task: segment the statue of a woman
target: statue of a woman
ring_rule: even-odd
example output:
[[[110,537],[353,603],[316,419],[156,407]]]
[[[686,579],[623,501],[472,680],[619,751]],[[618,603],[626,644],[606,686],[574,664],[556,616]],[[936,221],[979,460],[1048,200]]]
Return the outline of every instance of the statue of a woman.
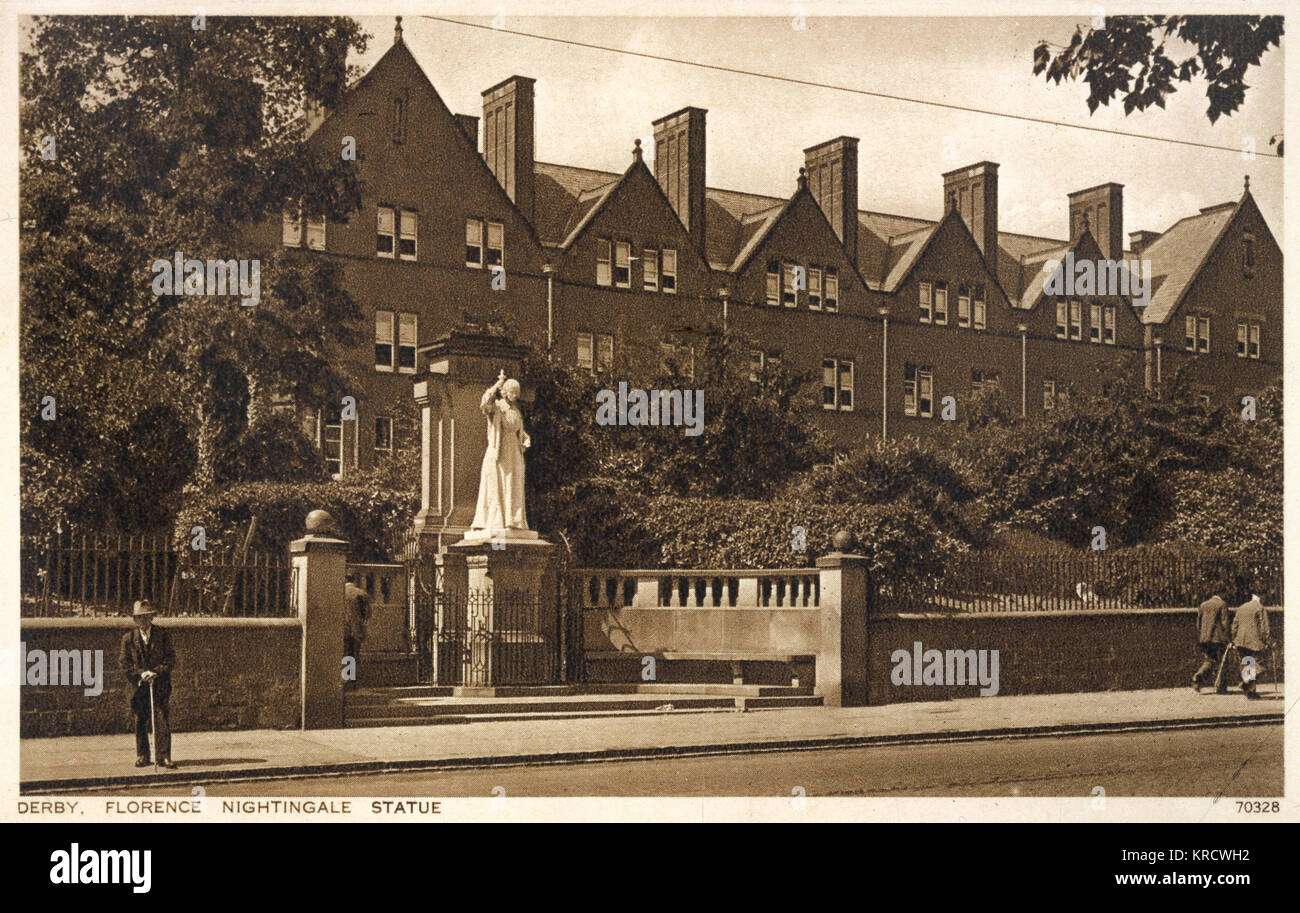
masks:
[[[500,530],[528,530],[525,508],[525,471],[524,452],[532,443],[523,426],[522,416],[517,405],[521,387],[517,380],[508,379],[503,369],[496,382],[483,395],[480,406],[488,421],[486,450],[483,458],[477,504],[471,529],[493,532]]]

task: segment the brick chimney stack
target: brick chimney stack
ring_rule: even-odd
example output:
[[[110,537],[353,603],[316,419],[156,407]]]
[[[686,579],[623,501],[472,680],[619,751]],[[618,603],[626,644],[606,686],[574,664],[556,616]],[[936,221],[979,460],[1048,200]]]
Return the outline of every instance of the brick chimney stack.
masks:
[[[944,173],[944,213],[956,209],[961,216],[986,260],[990,272],[996,279],[998,268],[998,164],[986,161]]]
[[[654,174],[661,188],[685,227],[700,255],[705,257],[705,160],[706,154],[705,131],[705,108],[687,107],[653,122],[655,149]]]
[[[1071,246],[1077,241],[1083,230],[1085,219],[1089,230],[1101,249],[1104,259],[1120,259],[1123,255],[1123,185],[1111,182],[1068,194],[1070,239]]]
[[[489,167],[507,194],[527,219],[532,223],[534,215],[534,80],[526,77],[513,76],[483,92],[484,156]]]
[[[1129,232],[1129,248],[1134,256],[1140,256],[1145,249],[1155,240],[1160,236],[1159,232],[1144,230]]]
[[[808,187],[844,246],[848,258],[856,265],[858,253],[858,138],[842,136],[804,150]]]

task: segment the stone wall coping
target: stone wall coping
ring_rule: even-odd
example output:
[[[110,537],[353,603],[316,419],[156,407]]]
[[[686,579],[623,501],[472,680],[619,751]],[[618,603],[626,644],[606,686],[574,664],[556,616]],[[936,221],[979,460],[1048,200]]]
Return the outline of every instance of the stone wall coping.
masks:
[[[290,554],[300,554],[310,551],[345,551],[349,549],[350,545],[349,541],[329,536],[309,534],[301,538],[295,540],[290,543]]]
[[[193,628],[243,627],[248,628],[301,628],[301,620],[296,617],[171,617],[159,615],[154,622],[157,626],[168,629]],[[41,630],[87,628],[116,628],[124,631],[136,627],[130,618],[125,616],[80,617],[24,617],[20,619],[22,629]]]
[[[1075,617],[1129,615],[1146,615],[1192,613],[1198,611],[1198,607],[1160,607],[1148,608],[1048,611],[1014,611],[966,613],[931,612],[881,613],[869,613],[868,620],[975,620],[987,618],[1002,619],[1024,617]],[[1283,606],[1265,606],[1265,610],[1271,612],[1283,612]],[[1233,610],[1237,607],[1228,607]]]
[[[701,577],[759,577],[801,575],[814,575],[818,573],[818,567],[806,567],[775,569],[634,569],[602,568],[573,568],[567,573],[579,575],[610,575],[633,578],[676,577],[686,576]]]
[[[732,606],[724,605],[679,606],[653,605],[642,606],[626,605],[607,605],[603,606],[582,605],[582,612],[738,612],[742,611],[759,612],[818,612],[822,605],[771,605],[765,606],[754,603],[745,603]]]

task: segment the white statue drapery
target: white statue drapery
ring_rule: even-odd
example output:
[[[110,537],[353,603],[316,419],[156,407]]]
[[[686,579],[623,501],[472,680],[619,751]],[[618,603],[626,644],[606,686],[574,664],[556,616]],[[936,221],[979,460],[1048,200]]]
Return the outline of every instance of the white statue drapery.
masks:
[[[479,407],[487,418],[487,446],[483,458],[476,509],[471,529],[491,532],[528,529],[525,506],[525,467],[524,452],[532,443],[523,426],[522,416],[517,404],[521,389],[518,381],[507,378],[502,370],[495,384],[484,393]]]

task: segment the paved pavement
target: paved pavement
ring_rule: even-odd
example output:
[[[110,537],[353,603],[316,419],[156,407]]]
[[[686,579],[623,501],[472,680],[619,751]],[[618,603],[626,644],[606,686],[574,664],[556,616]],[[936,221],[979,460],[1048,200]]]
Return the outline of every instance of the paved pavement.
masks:
[[[1280,720],[1286,707],[1280,694],[1266,694],[1266,700],[1248,701],[1238,692],[1222,696],[1185,689],[990,697],[857,708],[812,708],[710,713],[666,712],[660,715],[566,720],[523,720],[403,727],[300,731],[265,730],[174,734],[172,747],[177,770],[134,769],[134,743],[131,734],[22,740],[20,773],[23,793],[125,784],[199,782],[326,774],[476,767],[765,751],[809,747],[832,747],[1029,737],[1053,734],[1123,732],[1155,729],[1239,725]]]

